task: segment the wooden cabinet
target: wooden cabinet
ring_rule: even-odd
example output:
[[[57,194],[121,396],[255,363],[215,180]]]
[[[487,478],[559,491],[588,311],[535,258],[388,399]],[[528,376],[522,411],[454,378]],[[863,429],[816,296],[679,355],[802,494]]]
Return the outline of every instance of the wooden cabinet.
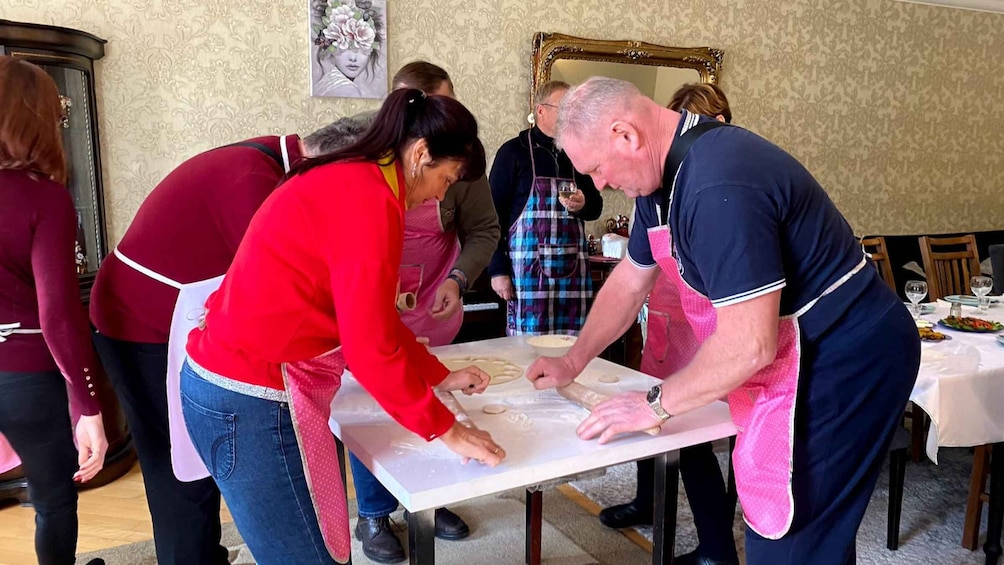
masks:
[[[86,304],[98,267],[108,250],[105,221],[101,161],[98,131],[94,62],[103,57],[105,40],[81,31],[58,27],[14,22],[0,19],[0,54],[24,59],[44,69],[56,82],[64,105],[63,142],[67,157],[69,178],[68,183],[77,211],[77,267],[82,298]],[[99,486],[117,478],[129,469],[135,460],[135,454],[122,410],[109,382],[99,382],[97,386],[109,448],[104,470],[86,486]],[[19,467],[0,475],[0,500],[13,498],[23,501],[27,500],[23,476]]]

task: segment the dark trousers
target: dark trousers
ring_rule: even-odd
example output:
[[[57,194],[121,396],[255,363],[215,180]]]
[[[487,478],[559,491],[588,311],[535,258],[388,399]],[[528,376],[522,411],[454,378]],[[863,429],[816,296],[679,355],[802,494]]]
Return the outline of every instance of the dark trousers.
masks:
[[[42,372],[0,372],[0,430],[20,457],[31,501],[36,513],[35,550],[40,565],[70,565],[74,563],[78,531],[77,510],[77,493],[73,477],[78,468],[76,449],[73,442],[65,381],[59,371]]]
[[[212,565],[228,563],[228,552],[220,543],[221,534],[220,511],[221,499],[219,490],[211,477],[193,482],[182,482],[175,477],[171,463],[167,400],[166,395],[167,345],[129,342],[94,333],[94,343],[123,408],[137,452],[143,475],[148,504],[152,519],[157,558],[159,565]]]
[[[720,468],[711,443],[704,443],[680,450],[680,473],[693,515],[699,541],[698,554],[713,560],[739,563],[733,532],[734,507],[729,499]],[[654,473],[654,459],[638,460],[638,482],[636,498],[639,504],[648,507],[653,505]],[[672,506],[677,501],[669,501]]]

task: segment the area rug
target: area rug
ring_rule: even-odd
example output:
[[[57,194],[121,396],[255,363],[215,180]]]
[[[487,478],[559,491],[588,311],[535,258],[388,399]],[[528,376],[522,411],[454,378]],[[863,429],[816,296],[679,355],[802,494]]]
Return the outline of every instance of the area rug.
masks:
[[[479,565],[524,563],[525,541],[525,490],[518,490],[491,497],[484,497],[450,507],[469,523],[472,533],[468,539],[454,542],[435,540],[436,564]],[[601,527],[593,516],[554,490],[545,491],[542,533],[542,560],[549,565],[617,565],[650,562],[651,555],[618,533]],[[108,565],[156,565],[153,542],[147,541],[81,555],[77,561],[84,564],[90,559],[101,556]],[[255,561],[231,522],[224,525],[223,543],[231,549],[230,560],[232,565],[253,565]],[[399,510],[392,517],[403,546],[407,549],[407,533]],[[370,564],[363,554],[359,542],[353,539],[352,554],[354,564]],[[353,503],[349,515],[356,514]]]
[[[911,565],[936,563],[940,565],[980,565],[984,563],[983,549],[971,552],[961,547],[962,529],[973,453],[968,449],[940,449],[938,466],[928,461],[907,464],[900,533],[900,547],[896,552],[886,549],[886,537],[889,484],[888,468],[884,469],[861,526],[857,539],[858,564]],[[605,476],[571,483],[572,487],[600,507],[627,502],[634,497],[636,482],[634,463],[610,468]],[[688,501],[681,482],[678,509],[677,554],[696,548],[697,538]],[[742,557],[744,524],[738,508],[734,523],[734,535]],[[649,527],[635,529],[650,542],[653,536]],[[985,541],[987,511],[984,507],[981,544]],[[723,470],[727,457],[722,448],[716,447]]]

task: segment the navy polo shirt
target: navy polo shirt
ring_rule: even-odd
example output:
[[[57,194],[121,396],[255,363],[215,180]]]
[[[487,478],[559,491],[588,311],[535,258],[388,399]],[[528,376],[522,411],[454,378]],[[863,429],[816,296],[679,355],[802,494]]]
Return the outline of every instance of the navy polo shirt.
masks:
[[[680,168],[674,187],[673,171],[665,170],[662,188],[650,195],[638,198],[628,254],[632,262],[643,268],[655,267],[647,231],[662,224],[660,212],[667,190],[671,191],[669,222],[673,238],[673,251],[684,279],[694,290],[709,298],[715,307],[728,306],[781,290],[780,315],[793,315],[811,306],[828,288],[861,264],[864,256],[851,228],[813,176],[790,155],[757,135],[737,127],[720,127],[704,133],[691,147]],[[857,274],[813,307],[800,321],[804,335],[818,335],[845,314],[877,275],[871,267]],[[676,135],[709,118],[684,112]]]

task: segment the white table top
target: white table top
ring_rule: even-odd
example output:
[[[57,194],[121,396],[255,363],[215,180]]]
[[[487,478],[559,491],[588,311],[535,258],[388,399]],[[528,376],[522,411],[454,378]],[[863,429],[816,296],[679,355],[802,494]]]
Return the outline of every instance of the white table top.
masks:
[[[968,447],[1004,441],[1004,346],[997,342],[997,336],[1002,334],[962,332],[936,325],[934,329],[951,337],[951,341],[935,342],[923,342],[921,364],[917,381],[910,399],[917,404],[931,417],[932,423],[927,442],[927,454],[936,463],[938,447]],[[974,307],[963,306],[963,316],[977,317],[1004,322],[1004,305],[992,305],[986,315],[980,315]],[[923,314],[921,319],[936,323],[949,315],[950,304],[939,300],[933,313]]]
[[[465,465],[439,441],[426,442],[394,422],[359,385],[348,372],[332,405],[331,429],[409,511],[420,511],[515,488],[537,485],[566,476],[575,475],[734,435],[735,429],[725,403],[719,402],[668,420],[658,437],[641,433],[622,436],[605,445],[579,439],[574,431],[587,414],[586,410],[559,396],[554,390],[536,391],[525,378],[489,387],[484,394],[475,396],[455,395],[478,427],[487,431],[507,451],[507,458],[495,469],[473,462]],[[592,361],[576,382],[606,394],[651,388],[658,380],[602,359]],[[537,357],[522,337],[511,337],[439,347],[433,350],[441,358],[464,356],[493,356],[505,358],[525,369]],[[485,415],[480,408],[487,403],[507,405],[509,411],[500,415]],[[615,384],[600,384],[597,379],[604,374],[616,374],[621,380]]]

